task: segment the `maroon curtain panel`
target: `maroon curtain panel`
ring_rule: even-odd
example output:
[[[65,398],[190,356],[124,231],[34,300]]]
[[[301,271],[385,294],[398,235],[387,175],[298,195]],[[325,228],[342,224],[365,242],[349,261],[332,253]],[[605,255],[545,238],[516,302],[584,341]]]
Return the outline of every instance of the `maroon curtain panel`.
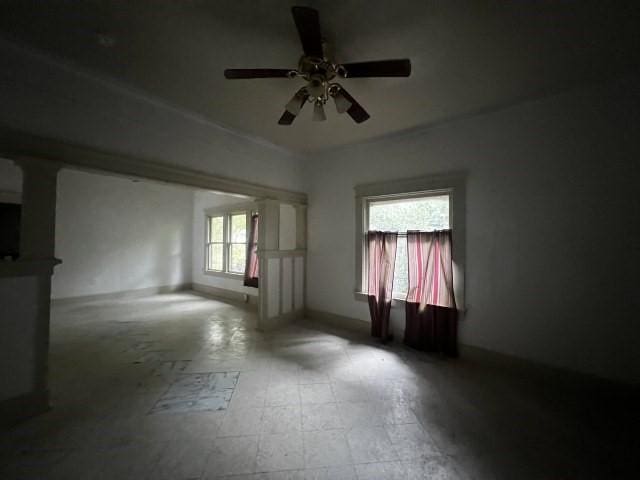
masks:
[[[452,236],[450,230],[428,232],[407,231],[408,280],[408,292],[406,302],[406,321],[404,342],[409,346],[427,351],[439,352],[457,357],[457,312],[453,287]]]
[[[421,310],[419,304],[406,302],[406,321],[404,343],[413,348],[429,352],[437,352],[454,357],[458,356],[457,337],[457,310],[453,308],[443,307],[432,305],[427,305]]]
[[[390,339],[389,323],[393,286],[396,253],[397,247],[397,232],[391,232],[369,231],[366,240],[368,264],[368,301],[371,319],[371,335],[386,341]]]
[[[257,253],[258,232],[259,224],[259,218],[257,214],[251,216],[249,240],[247,246],[246,262],[243,285],[258,288],[259,265]]]

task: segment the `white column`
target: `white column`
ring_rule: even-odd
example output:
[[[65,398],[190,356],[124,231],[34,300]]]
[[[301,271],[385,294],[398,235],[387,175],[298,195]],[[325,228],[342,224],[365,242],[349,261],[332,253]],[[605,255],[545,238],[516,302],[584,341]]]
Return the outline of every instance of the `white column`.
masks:
[[[279,297],[279,281],[274,281],[276,276],[279,278],[280,271],[273,271],[273,261],[270,262],[270,255],[275,251],[279,249],[279,228],[280,206],[279,201],[270,199],[258,200],[258,209],[260,218],[259,223],[259,228],[258,253],[260,265],[259,298],[258,329],[263,330],[268,330],[274,327],[274,322],[270,320],[274,317],[273,313],[275,308],[274,299],[276,292]]]
[[[306,302],[306,259],[307,237],[307,205],[299,204],[295,204],[296,214],[296,246],[297,250],[305,251],[302,255],[293,259],[294,279],[294,310],[299,312],[304,310]]]
[[[31,354],[27,356],[32,365],[26,365],[20,371],[30,372],[30,379],[23,379],[31,386],[31,390],[13,401],[12,406],[13,416],[17,419],[45,411],[48,407],[48,367],[51,278],[53,266],[60,262],[54,258],[55,244],[55,225],[57,174],[61,165],[55,162],[32,158],[22,158],[14,162],[23,170],[23,178],[19,258],[15,264],[17,275],[23,277],[31,277],[35,279],[32,292],[22,291],[20,295],[31,296],[35,305],[27,305],[24,311],[15,311],[11,313],[23,323],[25,332],[30,332],[28,339],[16,339],[18,343],[30,345]]]
[[[300,250],[306,249],[307,239],[307,205],[297,204],[294,206],[296,210],[296,248]]]

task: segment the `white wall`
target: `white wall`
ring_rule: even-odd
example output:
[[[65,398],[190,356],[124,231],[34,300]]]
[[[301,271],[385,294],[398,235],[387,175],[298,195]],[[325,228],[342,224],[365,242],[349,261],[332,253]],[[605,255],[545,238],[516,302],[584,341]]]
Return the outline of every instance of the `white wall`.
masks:
[[[355,228],[354,185],[458,170],[467,172],[466,236],[466,299],[468,312],[460,327],[460,342],[550,364],[618,379],[640,381],[640,329],[634,320],[637,294],[634,262],[637,267],[638,203],[637,163],[640,146],[636,129],[640,104],[637,76],[616,82],[586,88],[436,127],[365,144],[325,152],[308,162],[309,193],[308,232],[308,308],[368,320],[367,304],[354,300],[355,274],[354,242]],[[404,312],[400,309],[393,312],[394,321],[404,323]]]
[[[0,158],[0,193],[18,193],[22,191],[22,170],[11,161],[6,159]]]
[[[296,227],[297,229],[296,220],[296,211],[294,206],[287,204],[280,204],[279,223],[279,250],[292,250],[296,249]]]
[[[34,339],[36,335],[38,314],[39,288],[40,283],[38,277],[32,276],[0,277],[0,296],[2,333],[0,337],[0,401],[31,392],[34,388],[36,357],[38,353]]]
[[[213,208],[242,203],[253,200],[249,198],[243,198],[203,191],[196,191],[194,196],[193,207],[193,262],[192,273],[193,283],[221,289],[233,291],[254,296],[258,296],[258,289],[251,287],[245,287],[242,279],[226,278],[204,273],[205,260],[204,255],[205,225],[205,210],[209,208]]]
[[[56,217],[56,256],[64,262],[55,268],[52,289],[52,298],[61,298],[100,294],[162,286],[175,286],[191,282],[193,190],[148,182],[134,182],[130,179],[66,170],[61,170],[58,179],[58,199]]]
[[[0,39],[0,57],[3,63],[0,72],[0,124],[24,131],[109,151],[251,182],[266,186],[301,191],[303,186],[302,164],[297,157],[268,143],[245,137],[208,121],[204,118],[185,111],[110,80],[79,72],[70,66],[41,54]]]

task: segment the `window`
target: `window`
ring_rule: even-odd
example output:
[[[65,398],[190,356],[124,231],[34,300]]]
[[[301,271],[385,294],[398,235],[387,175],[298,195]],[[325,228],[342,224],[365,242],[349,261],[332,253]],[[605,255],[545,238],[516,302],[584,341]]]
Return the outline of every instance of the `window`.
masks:
[[[215,217],[207,217],[207,233],[206,266],[206,270],[213,271],[224,271],[224,216],[217,216]]]
[[[390,231],[399,232],[394,275],[393,298],[405,299],[408,287],[408,267],[406,235],[407,230],[417,230],[426,231],[450,229],[450,212],[451,196],[448,191],[432,191],[419,193],[372,197],[367,198],[363,205],[365,210],[363,214],[365,221],[365,227],[362,238],[362,242],[366,241],[364,235],[368,230]]]
[[[231,273],[243,274],[245,269],[247,245],[247,216],[244,212],[243,214],[235,214],[229,216],[230,230],[228,250],[228,271]]]
[[[366,230],[394,231],[399,233],[396,256],[394,279],[393,296],[400,298],[406,296],[408,285],[408,275],[407,270],[408,264],[406,246],[406,231],[411,230],[420,230],[424,231],[450,229],[449,213],[450,207],[450,194],[443,192],[427,192],[421,194],[387,197],[371,198],[367,199],[365,217],[368,223]]]
[[[365,257],[365,233],[370,229],[394,230],[401,233],[411,229],[429,230],[450,228],[453,232],[454,240],[452,249],[454,276],[454,287],[456,302],[459,310],[464,310],[465,299],[466,229],[466,173],[461,171],[417,177],[385,180],[381,182],[358,185],[354,187],[355,199],[355,246],[354,293],[357,300],[366,301],[367,269],[367,261]],[[408,281],[407,277],[406,236],[399,235],[394,284],[395,299],[404,300]]]
[[[206,221],[205,271],[242,275],[245,269],[247,245],[248,222],[249,216],[247,211],[207,216]]]

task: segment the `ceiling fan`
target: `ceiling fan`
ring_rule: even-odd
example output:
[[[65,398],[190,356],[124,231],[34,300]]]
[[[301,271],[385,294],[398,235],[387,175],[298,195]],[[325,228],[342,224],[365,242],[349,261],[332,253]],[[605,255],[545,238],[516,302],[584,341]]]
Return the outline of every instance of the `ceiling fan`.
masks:
[[[321,37],[318,11],[308,7],[293,6],[292,13],[301,41],[304,53],[300,59],[297,69],[225,69],[224,74],[227,79],[292,78],[302,78],[308,83],[298,90],[285,107],[285,111],[278,121],[279,125],[291,125],[306,102],[314,103],[313,121],[326,121],[324,106],[330,97],[334,99],[338,114],[346,112],[357,124],[365,121],[371,117],[358,102],[346,91],[342,85],[333,81],[336,77],[347,78],[378,77],[408,77],[411,72],[411,64],[409,59],[399,59],[338,64],[326,56],[326,49]]]

